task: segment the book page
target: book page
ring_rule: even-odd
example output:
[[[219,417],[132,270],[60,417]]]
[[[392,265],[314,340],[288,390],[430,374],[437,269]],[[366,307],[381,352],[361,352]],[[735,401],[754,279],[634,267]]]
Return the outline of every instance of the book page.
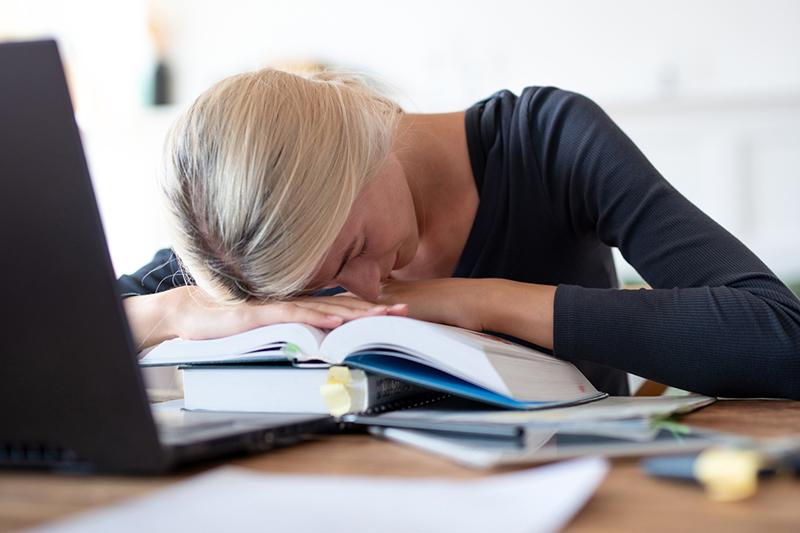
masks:
[[[347,357],[357,351],[368,351],[381,355],[411,359],[503,396],[522,402],[576,401],[597,398],[600,394],[574,365],[544,353],[489,335],[459,328],[401,317],[380,316],[358,319],[332,331],[322,343],[321,350],[336,361],[347,364]],[[381,363],[373,358],[373,371],[378,371],[374,365]],[[390,354],[392,349],[406,354]]]
[[[344,363],[347,356],[357,351],[386,349],[402,351],[412,355],[411,359],[416,360],[442,371],[501,394],[509,395],[509,390],[488,359],[481,345],[470,336],[463,335],[460,329],[403,317],[381,316],[363,318],[350,322],[332,331],[322,343],[321,350],[332,363]]]
[[[326,334],[323,330],[305,324],[290,323],[265,326],[227,337],[207,340],[191,340],[175,339],[164,342],[148,352],[140,360],[140,365],[145,366],[186,364],[191,363],[276,361],[292,359],[305,360],[319,357],[319,347]]]

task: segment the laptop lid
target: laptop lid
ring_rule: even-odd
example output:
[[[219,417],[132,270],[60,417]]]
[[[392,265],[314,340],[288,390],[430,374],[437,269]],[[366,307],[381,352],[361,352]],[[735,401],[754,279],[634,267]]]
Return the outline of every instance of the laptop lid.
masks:
[[[164,468],[164,457],[150,411],[115,279],[57,47],[54,41],[0,44],[0,247],[0,269],[2,325],[0,344],[0,465],[79,467],[107,471],[154,471]]]

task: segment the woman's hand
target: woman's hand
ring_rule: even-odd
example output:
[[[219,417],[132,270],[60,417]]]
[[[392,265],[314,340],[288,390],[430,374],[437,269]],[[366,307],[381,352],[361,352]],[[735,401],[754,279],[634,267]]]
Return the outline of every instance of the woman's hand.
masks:
[[[447,324],[478,331],[485,330],[508,334],[534,343],[545,348],[553,349],[553,310],[556,287],[497,279],[446,278],[415,281],[402,281],[390,280],[384,284],[377,302],[388,305],[405,302],[408,306],[408,316],[423,320]]]
[[[258,327],[278,323],[300,322],[325,329],[332,329],[346,322],[360,317],[391,314],[396,315],[405,315],[408,309],[402,305],[389,305],[370,303],[350,295],[341,295],[325,297],[302,297],[287,301],[258,304],[250,303],[227,305],[216,303],[196,286],[186,286],[151,295],[126,298],[123,303],[138,351],[170,338],[203,339],[223,337]]]

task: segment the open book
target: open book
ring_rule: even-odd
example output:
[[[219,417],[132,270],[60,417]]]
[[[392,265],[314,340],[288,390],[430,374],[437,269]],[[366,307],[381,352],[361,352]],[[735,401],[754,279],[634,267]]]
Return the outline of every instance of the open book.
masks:
[[[198,341],[176,339],[164,342],[144,355],[140,362],[143,366],[198,364],[223,364],[290,361],[298,366],[343,365],[501,407],[520,409],[534,409],[589,401],[605,397],[573,365],[540,352],[495,337],[458,328],[401,317],[382,316],[363,318],[349,322],[329,332],[302,324],[279,324],[267,326],[224,338]]]

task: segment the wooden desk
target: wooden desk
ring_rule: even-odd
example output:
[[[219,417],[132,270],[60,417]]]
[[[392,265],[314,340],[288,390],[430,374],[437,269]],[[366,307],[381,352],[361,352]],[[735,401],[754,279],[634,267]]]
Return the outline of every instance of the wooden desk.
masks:
[[[699,488],[649,478],[640,471],[637,460],[614,460],[612,470],[590,502],[566,528],[572,532],[670,531],[743,532],[800,531],[800,481],[783,478],[764,482],[755,498],[735,503],[717,503],[708,500]],[[420,477],[437,476],[455,478],[473,478],[487,474],[470,470],[408,448],[361,435],[331,437],[322,440],[257,456],[234,460],[229,463],[263,472]],[[36,525],[80,511],[144,494],[214,466],[207,465],[174,476],[144,479],[116,477],[76,477],[25,473],[0,473],[0,531]],[[724,401],[685,417],[686,423],[724,431],[737,431],[759,437],[769,437],[800,433],[800,402],[778,401]]]

